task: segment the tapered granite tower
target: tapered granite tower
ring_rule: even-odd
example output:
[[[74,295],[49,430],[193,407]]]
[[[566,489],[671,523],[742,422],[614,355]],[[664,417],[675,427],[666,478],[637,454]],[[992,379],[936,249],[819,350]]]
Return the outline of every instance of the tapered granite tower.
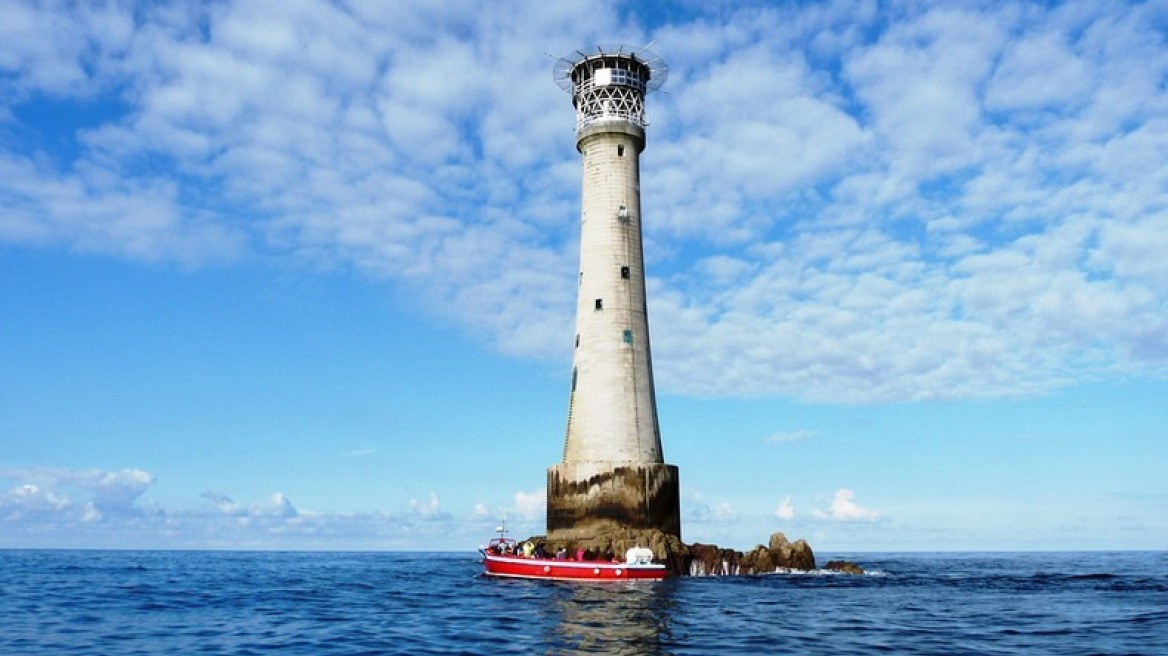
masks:
[[[582,154],[583,170],[579,281],[574,355],[563,462],[548,469],[547,500],[547,537],[554,539],[587,539],[615,529],[655,529],[680,538],[678,469],[664,463],[656,409],[647,315],[640,201],[639,157],[645,146],[644,96],[663,84],[668,70],[660,58],[646,50],[617,46],[601,46],[571,59],[559,59],[554,72],[557,83],[571,94],[576,113],[577,150]]]

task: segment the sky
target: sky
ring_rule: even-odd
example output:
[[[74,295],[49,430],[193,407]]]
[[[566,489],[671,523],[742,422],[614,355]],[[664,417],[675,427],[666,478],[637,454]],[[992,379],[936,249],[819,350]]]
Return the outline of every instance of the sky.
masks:
[[[648,137],[641,164],[648,303],[664,458],[680,468],[683,539],[748,550],[778,530],[823,552],[974,550],[1166,549],[1168,542],[1168,2],[653,2],[513,0],[505,6],[474,2],[5,2],[0,4],[0,548],[473,550],[504,520],[516,536],[543,533],[546,469],[562,457],[572,352],[581,181],[571,101],[551,77],[557,59],[600,44],[647,45],[669,65],[668,80],[647,99]]]

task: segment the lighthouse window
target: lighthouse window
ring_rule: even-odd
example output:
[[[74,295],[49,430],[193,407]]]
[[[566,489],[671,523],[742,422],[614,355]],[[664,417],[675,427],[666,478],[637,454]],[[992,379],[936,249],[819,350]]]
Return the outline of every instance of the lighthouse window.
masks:
[[[618,157],[623,157],[624,153],[624,145],[618,145],[617,147],[617,151]]]
[[[620,273],[622,279],[630,279],[630,266],[622,266]]]
[[[627,329],[623,331],[623,341],[627,344],[633,344],[633,334],[631,330]]]
[[[575,347],[579,347],[580,341],[580,337],[578,333],[575,337]]]
[[[603,303],[602,299],[597,298],[599,299],[595,299],[595,306],[594,306],[596,311],[600,311],[603,310]]]

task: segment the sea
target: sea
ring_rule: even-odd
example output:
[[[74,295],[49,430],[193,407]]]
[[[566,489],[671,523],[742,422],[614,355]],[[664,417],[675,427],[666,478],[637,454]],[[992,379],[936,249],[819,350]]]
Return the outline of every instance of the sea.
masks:
[[[817,554],[820,563],[841,556],[866,568],[864,576],[819,572],[594,584],[484,578],[477,553],[403,553],[0,550],[0,652],[3,656],[88,654],[103,655],[205,654],[244,655],[507,654],[787,654],[1168,655],[1168,552]]]

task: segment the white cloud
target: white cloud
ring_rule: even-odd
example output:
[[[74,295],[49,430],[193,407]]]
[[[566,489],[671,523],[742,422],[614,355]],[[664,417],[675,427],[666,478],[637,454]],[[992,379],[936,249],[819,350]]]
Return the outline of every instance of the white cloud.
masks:
[[[712,507],[702,494],[694,492],[683,492],[682,511],[686,522],[699,525],[713,525],[724,526],[736,524],[740,521],[741,515],[735,506],[728,502],[722,502]]]
[[[203,493],[202,496],[210,500],[217,511],[225,515],[232,516],[243,516],[248,514],[248,509],[238,504],[233,499],[218,491],[212,490]]]
[[[502,506],[492,506],[484,502],[479,502],[474,505],[468,519],[474,524],[481,533],[480,538],[494,532],[500,526],[505,526],[510,535],[514,537],[542,533],[545,529],[546,503],[546,490],[542,488],[531,491],[518,491],[513,494],[510,504]]]
[[[271,499],[271,503],[269,512],[274,516],[287,518],[288,517],[296,517],[299,513],[293,504],[281,493],[275,493]]]
[[[872,47],[856,49],[846,60],[845,74],[869,110],[876,139],[893,180],[926,180],[976,164],[983,155],[979,142],[978,89],[989,72],[994,53],[1000,50],[1005,37],[1000,17],[968,11],[937,9],[897,22]]]
[[[774,516],[781,519],[788,520],[793,519],[796,514],[795,508],[792,506],[790,496],[786,496],[775,509]]]
[[[238,503],[226,495],[218,491],[206,491],[201,496],[211,500],[215,510],[225,516],[249,520],[259,518],[271,518],[284,519],[297,517],[300,513],[288,498],[281,492],[274,493],[267,503],[244,504]]]
[[[546,489],[541,489],[530,492],[526,492],[520,491],[515,493],[514,498],[515,513],[520,519],[528,521],[538,521],[544,519],[546,508]]]
[[[28,513],[44,512],[48,511],[53,512],[59,511],[67,507],[70,502],[66,499],[58,496],[51,490],[47,490],[33,484],[22,484],[0,495],[0,508],[10,517],[18,517]]]
[[[682,507],[686,521],[696,523],[707,522],[710,518],[712,514],[709,505],[701,494],[690,492],[683,492]]]
[[[423,502],[411,498],[409,505],[415,514],[424,519],[429,520],[448,520],[452,517],[442,509],[440,502],[436,493],[431,491],[428,500]]]
[[[147,472],[137,469],[125,469],[115,472],[104,472],[93,470],[78,473],[70,482],[91,491],[93,495],[92,502],[97,509],[108,512],[124,512],[134,510],[134,502],[155,482],[155,477]]]
[[[854,492],[846,488],[841,488],[835,493],[829,506],[826,510],[813,510],[811,514],[820,519],[827,519],[846,522],[853,521],[873,521],[881,518],[881,512],[861,507],[853,501]]]
[[[115,171],[89,166],[75,173],[58,175],[42,164],[22,155],[0,151],[0,197],[6,210],[0,217],[0,240],[37,245],[64,241],[80,251],[113,252],[149,261],[170,259],[182,262],[196,262],[233,257],[240,251],[244,238],[236,228],[204,221],[200,212],[183,218],[176,207],[179,191],[171,181],[151,177],[115,179]]]
[[[88,97],[107,81],[114,68],[107,57],[123,53],[134,36],[132,15],[123,8],[113,3],[101,5],[82,5],[67,9],[60,7],[33,7],[23,3],[8,3],[4,9],[4,19],[0,24],[0,39],[6,46],[0,57],[0,70],[14,75],[11,90],[18,99],[35,92],[45,91],[56,94],[76,94]]]
[[[135,502],[155,480],[153,475],[138,469],[126,469],[115,471],[92,469],[80,470],[26,467],[22,468],[0,468],[0,479],[17,482],[17,486],[0,497],[0,507],[20,514],[39,513],[82,514],[93,518],[103,515],[128,515],[141,514]]]
[[[713,519],[717,521],[726,522],[731,522],[735,521],[739,518],[739,514],[732,504],[724,502],[713,508]]]
[[[991,76],[984,100],[986,107],[996,111],[1043,110],[1061,111],[1065,108],[1082,104],[1094,81],[1092,67],[1073,51],[1068,41],[1068,34],[1052,30],[1029,35],[1007,45]]]

